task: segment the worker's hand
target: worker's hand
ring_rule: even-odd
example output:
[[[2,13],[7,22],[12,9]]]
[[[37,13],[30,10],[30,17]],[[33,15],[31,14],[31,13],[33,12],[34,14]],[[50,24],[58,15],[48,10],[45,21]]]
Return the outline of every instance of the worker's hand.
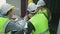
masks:
[[[24,18],[27,22],[28,19],[28,16],[27,14]]]
[[[18,21],[18,18],[17,18],[13,21]]]
[[[28,14],[28,16],[30,19],[33,15],[32,14]]]
[[[17,22],[18,20],[18,18],[13,18],[12,17],[13,21]]]

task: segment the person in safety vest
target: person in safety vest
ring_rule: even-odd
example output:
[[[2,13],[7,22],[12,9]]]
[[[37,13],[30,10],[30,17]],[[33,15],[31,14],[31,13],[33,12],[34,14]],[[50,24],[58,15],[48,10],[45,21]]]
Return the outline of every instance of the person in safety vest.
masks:
[[[23,29],[22,25],[20,26],[17,22],[16,24],[14,20],[16,20],[12,18],[14,9],[14,6],[11,5],[7,3],[5,5],[4,3],[1,7],[0,12],[0,34],[18,34],[16,33],[11,32],[14,31],[19,31]]]
[[[49,32],[48,20],[49,20],[49,17],[48,17],[49,15],[48,15],[48,9],[45,7],[45,2],[43,0],[40,0],[37,2],[37,5],[35,5],[35,3],[31,3],[28,5],[28,9],[27,9],[29,11],[30,14],[29,15],[30,15],[30,17],[29,16],[27,17],[27,16],[25,16],[26,19],[28,19],[28,17],[31,18],[28,20],[28,28],[27,29],[28,29],[27,34],[50,34],[50,32]],[[26,17],[27,17],[27,18]]]

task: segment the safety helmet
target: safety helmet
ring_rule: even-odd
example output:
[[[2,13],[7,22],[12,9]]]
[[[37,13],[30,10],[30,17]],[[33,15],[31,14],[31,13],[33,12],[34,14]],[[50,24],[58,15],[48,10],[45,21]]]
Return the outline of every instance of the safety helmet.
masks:
[[[7,12],[11,9],[15,7],[10,5],[11,4],[5,3],[7,4],[3,4],[1,7],[2,12],[3,14],[7,14]]]
[[[34,9],[35,11],[37,8],[36,4],[34,3],[30,3],[29,5],[28,3],[28,7],[27,10],[32,13],[35,13]]]
[[[45,4],[44,0],[39,0],[37,3],[37,7],[44,6]]]

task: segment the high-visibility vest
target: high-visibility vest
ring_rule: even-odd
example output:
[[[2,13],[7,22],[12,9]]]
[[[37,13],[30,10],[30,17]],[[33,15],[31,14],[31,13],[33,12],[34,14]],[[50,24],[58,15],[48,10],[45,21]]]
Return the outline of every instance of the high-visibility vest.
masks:
[[[35,31],[32,31],[32,34],[50,34],[48,24],[48,20],[44,14],[43,14],[41,10],[41,13],[38,13],[33,16],[29,21],[34,25],[35,29]],[[39,11],[40,11],[40,10],[39,9]],[[44,11],[45,11],[45,10],[44,9]]]
[[[7,18],[0,17],[0,34],[4,34],[6,33],[5,32],[6,27],[10,20]],[[7,34],[12,34],[10,32],[8,33],[5,34]]]

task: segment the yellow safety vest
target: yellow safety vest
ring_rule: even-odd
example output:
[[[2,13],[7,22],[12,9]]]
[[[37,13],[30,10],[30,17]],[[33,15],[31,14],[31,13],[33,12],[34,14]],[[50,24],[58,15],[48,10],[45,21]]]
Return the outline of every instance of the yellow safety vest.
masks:
[[[32,31],[32,34],[50,34],[48,24],[48,20],[44,14],[43,14],[41,10],[41,13],[38,13],[33,16],[29,21],[34,25],[35,29],[35,31]],[[39,9],[39,11],[40,11],[40,10]],[[45,13],[45,10],[44,11]]]
[[[10,20],[7,18],[0,17],[0,34],[5,34],[5,30],[7,25],[8,24]],[[12,34],[10,33],[6,33],[7,34]]]

